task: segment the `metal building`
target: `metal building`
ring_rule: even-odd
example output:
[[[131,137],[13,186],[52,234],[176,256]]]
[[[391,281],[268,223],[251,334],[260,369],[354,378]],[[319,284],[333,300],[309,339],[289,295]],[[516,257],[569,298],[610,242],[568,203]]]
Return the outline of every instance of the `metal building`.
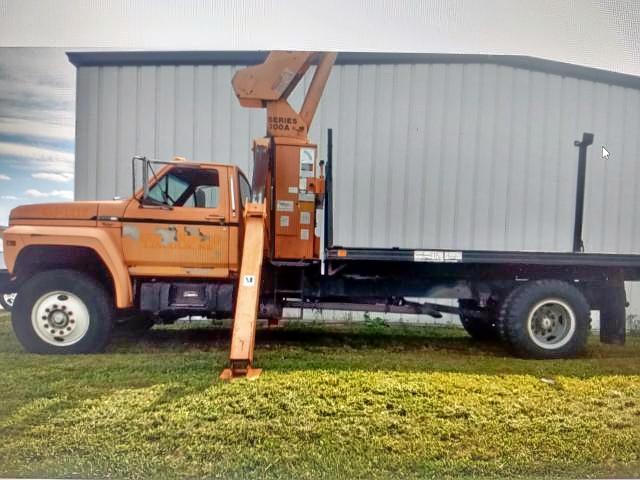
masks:
[[[310,134],[320,147],[320,158],[325,158],[326,129],[334,128],[335,244],[354,246],[563,251],[571,251],[578,152],[573,143],[587,131],[596,135],[588,156],[584,233],[585,249],[590,252],[640,253],[640,210],[635,178],[640,172],[640,77],[526,57],[473,55],[345,53],[339,55]],[[104,199],[131,194],[130,158],[136,154],[165,159],[178,155],[189,159],[236,163],[251,175],[251,139],[265,133],[264,111],[240,108],[231,88],[231,76],[240,67],[262,61],[264,52],[81,52],[68,54],[77,69],[77,108],[75,193],[77,199]],[[600,157],[602,144],[612,153],[608,160]]]

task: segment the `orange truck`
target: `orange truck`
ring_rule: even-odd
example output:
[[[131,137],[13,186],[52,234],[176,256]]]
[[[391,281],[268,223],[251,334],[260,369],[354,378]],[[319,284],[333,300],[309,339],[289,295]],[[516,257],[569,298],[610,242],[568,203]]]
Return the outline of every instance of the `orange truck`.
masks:
[[[98,352],[107,345],[114,327],[124,322],[138,329],[192,315],[234,319],[229,364],[222,377],[257,376],[260,372],[252,366],[257,318],[278,322],[285,307],[433,315],[458,314],[465,329],[476,339],[501,339],[519,356],[538,358],[565,358],[583,352],[590,329],[590,311],[600,310],[600,340],[611,344],[625,342],[625,280],[640,280],[640,256],[584,253],[580,248],[582,199],[576,200],[576,248],[568,253],[470,250],[341,248],[332,242],[332,182],[331,133],[326,158],[321,161],[307,134],[337,54],[323,52],[271,52],[263,63],[238,71],[231,84],[242,107],[267,109],[266,136],[253,141],[254,165],[252,182],[234,165],[190,162],[180,159],[162,162],[141,157],[133,158],[134,194],[125,200],[20,206],[11,212],[9,228],[4,232],[4,253],[7,269],[2,276],[0,293],[17,292],[11,318],[15,334],[26,350],[41,354]],[[315,71],[299,112],[286,100],[310,68]],[[594,137],[587,135],[578,143],[581,159]],[[458,299],[457,307],[431,299]]]

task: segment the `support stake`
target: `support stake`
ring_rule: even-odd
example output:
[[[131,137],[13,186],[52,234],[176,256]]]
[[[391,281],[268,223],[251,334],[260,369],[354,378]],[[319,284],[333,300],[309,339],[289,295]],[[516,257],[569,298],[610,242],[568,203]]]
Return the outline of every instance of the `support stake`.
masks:
[[[576,196],[573,247],[573,252],[578,253],[584,251],[584,243],[582,237],[583,220],[584,210],[584,202],[586,175],[586,166],[587,150],[589,146],[593,144],[594,136],[592,133],[583,133],[582,141],[576,140],[573,144],[579,148],[579,157]]]

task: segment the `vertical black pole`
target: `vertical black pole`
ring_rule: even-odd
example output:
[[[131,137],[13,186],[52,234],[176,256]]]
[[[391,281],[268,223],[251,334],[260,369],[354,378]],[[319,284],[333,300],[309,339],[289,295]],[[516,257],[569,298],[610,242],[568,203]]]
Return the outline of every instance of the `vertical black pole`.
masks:
[[[584,244],[582,239],[582,235],[584,208],[584,201],[586,174],[586,167],[587,149],[594,141],[594,134],[584,132],[581,141],[576,140],[573,144],[579,148],[579,156],[578,171],[576,193],[575,216],[573,246],[573,252],[577,253],[584,251]]]
[[[332,129],[328,129],[327,135],[327,161],[325,167],[325,197],[324,220],[324,242],[325,251],[333,246],[333,209],[332,186],[332,167],[333,163],[332,154],[333,144],[332,133]]]

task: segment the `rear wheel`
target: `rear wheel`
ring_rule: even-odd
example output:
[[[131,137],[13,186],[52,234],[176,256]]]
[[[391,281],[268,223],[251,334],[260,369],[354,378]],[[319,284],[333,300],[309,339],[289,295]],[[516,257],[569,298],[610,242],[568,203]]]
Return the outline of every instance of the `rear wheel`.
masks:
[[[83,273],[71,270],[52,270],[37,274],[23,284],[16,299],[12,315],[12,323],[16,336],[26,350],[33,353],[50,354],[67,354],[88,353],[102,350],[110,339],[113,323],[113,310],[109,296],[104,287],[91,277]]]
[[[574,286],[568,282],[557,280],[537,280],[522,285],[513,290],[501,308],[497,323],[500,336],[507,341],[517,355],[527,358],[552,359],[572,357],[584,351],[590,327],[590,307],[584,295]]]

